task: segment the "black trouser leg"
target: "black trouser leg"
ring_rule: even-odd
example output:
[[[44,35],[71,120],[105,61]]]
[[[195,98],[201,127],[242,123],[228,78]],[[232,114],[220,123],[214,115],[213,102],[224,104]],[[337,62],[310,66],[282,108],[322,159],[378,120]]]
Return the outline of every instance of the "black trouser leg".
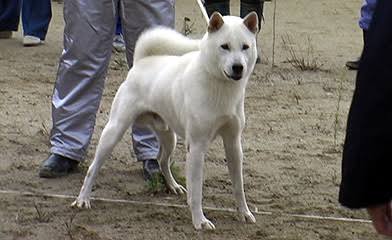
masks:
[[[255,11],[258,17],[259,22],[258,26],[260,31],[261,26],[261,22],[264,18],[263,15],[263,11],[264,1],[258,0],[241,0],[240,9],[240,17],[244,18],[246,15],[253,11]]]
[[[222,15],[224,16],[226,15],[230,15],[230,1],[228,0],[205,0],[204,6],[205,6],[208,16],[211,16],[213,12],[217,11],[218,12]]]

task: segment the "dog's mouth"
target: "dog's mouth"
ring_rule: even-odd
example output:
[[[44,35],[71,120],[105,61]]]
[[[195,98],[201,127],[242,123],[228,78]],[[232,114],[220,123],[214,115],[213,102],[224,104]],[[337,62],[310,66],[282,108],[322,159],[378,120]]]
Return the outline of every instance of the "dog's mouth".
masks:
[[[225,71],[223,71],[226,77],[233,80],[237,81],[241,79],[242,78],[242,74],[233,74],[231,75],[229,74]]]

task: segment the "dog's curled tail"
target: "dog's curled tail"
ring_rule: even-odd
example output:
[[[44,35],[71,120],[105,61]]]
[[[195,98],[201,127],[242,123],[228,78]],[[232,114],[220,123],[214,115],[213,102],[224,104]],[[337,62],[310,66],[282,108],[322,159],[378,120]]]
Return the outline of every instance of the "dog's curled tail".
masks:
[[[176,31],[169,28],[163,27],[157,27],[148,30],[141,34],[139,38],[136,43],[134,55],[134,63],[143,58],[151,56],[168,55],[180,56],[192,51],[196,51],[199,50],[199,40],[193,40],[184,36]]]

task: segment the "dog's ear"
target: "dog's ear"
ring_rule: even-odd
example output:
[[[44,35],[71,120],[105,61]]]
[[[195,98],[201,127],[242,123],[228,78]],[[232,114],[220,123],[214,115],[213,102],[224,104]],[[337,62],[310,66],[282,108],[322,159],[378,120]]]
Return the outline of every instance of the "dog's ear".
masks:
[[[224,23],[222,15],[218,12],[215,12],[211,15],[208,27],[208,32],[211,33],[218,31],[223,25]]]
[[[255,34],[257,33],[259,29],[258,28],[258,17],[256,13],[256,12],[253,11],[247,15],[244,19],[243,22],[246,27],[253,33]]]

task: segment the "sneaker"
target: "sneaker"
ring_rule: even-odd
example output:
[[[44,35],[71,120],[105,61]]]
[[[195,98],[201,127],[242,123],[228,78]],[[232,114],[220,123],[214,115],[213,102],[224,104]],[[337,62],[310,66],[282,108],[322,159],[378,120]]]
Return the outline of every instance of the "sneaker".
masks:
[[[355,60],[357,61],[347,61],[345,65],[346,65],[346,67],[350,70],[358,70],[359,68],[359,66],[360,60]]]
[[[28,35],[27,35],[23,37],[23,45],[27,47],[30,46],[37,46],[44,43],[43,42],[40,38],[34,36]]]
[[[126,49],[124,40],[123,35],[119,34],[120,35],[115,35],[113,39],[113,43],[112,44],[114,49],[118,52],[124,52]]]
[[[8,39],[12,37],[12,31],[0,31],[0,39]]]
[[[39,176],[42,178],[55,178],[67,175],[72,172],[76,170],[79,162],[75,160],[56,154],[51,154],[42,164],[39,171]]]
[[[148,181],[152,179],[154,175],[156,175],[160,173],[160,167],[157,160],[155,159],[148,159],[143,161],[143,175],[145,180]]]

